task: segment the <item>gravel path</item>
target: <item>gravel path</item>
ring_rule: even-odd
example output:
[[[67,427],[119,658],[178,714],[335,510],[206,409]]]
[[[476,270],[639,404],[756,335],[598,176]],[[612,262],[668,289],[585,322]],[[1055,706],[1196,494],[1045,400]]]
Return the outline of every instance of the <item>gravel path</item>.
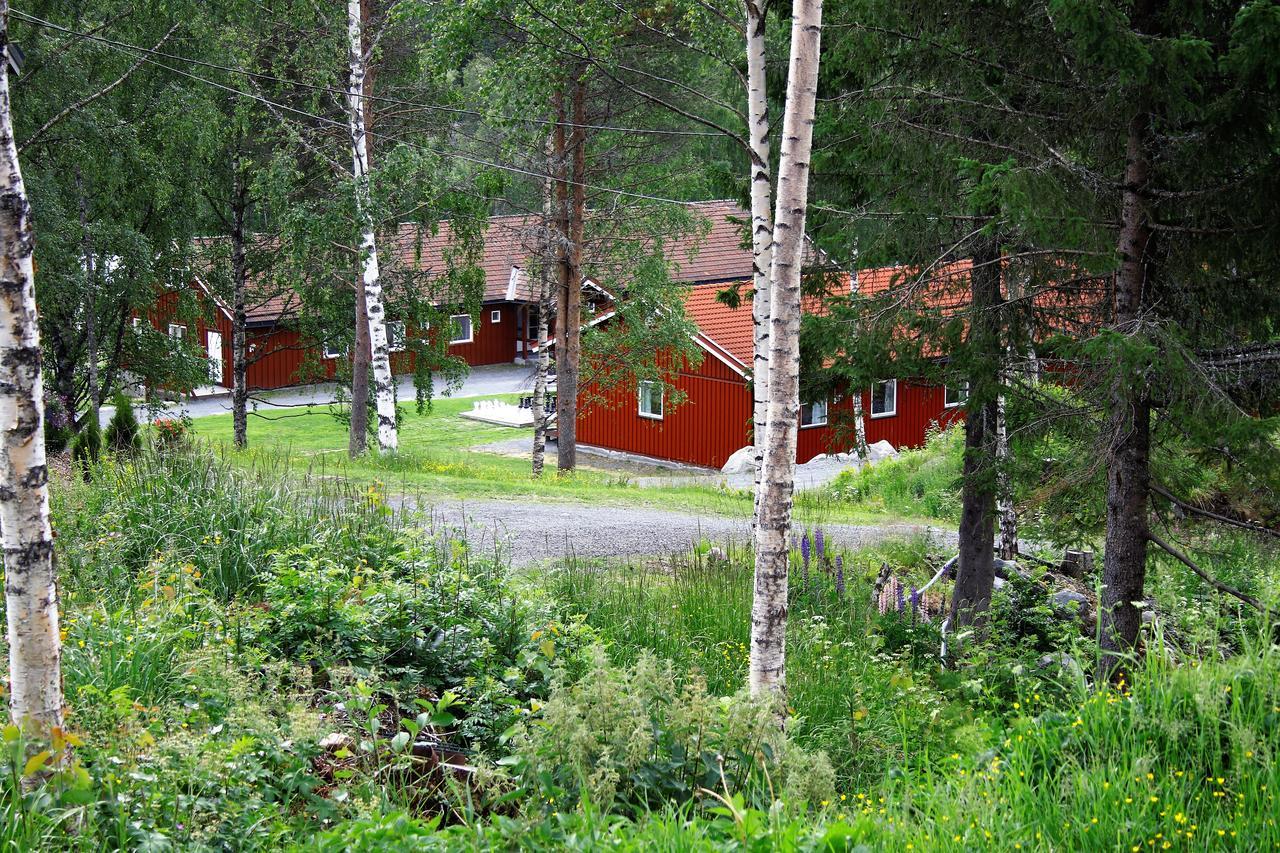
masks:
[[[464,526],[473,548],[492,549],[496,543],[518,568],[570,555],[585,558],[667,555],[683,551],[704,538],[721,545],[748,545],[750,538],[750,520],[712,515],[701,515],[644,507],[627,507],[548,502],[536,504],[497,500],[454,501],[445,500],[409,507],[429,514],[436,522],[451,526]],[[852,549],[884,539],[927,533],[939,542],[955,543],[955,531],[909,524],[860,525],[832,524],[822,526],[828,540]]]

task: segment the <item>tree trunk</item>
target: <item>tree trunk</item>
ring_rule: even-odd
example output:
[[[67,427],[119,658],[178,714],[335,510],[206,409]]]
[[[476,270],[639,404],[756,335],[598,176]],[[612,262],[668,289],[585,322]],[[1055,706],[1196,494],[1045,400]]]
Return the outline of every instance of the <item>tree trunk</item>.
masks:
[[[856,389],[852,395],[852,402],[855,436],[855,451],[863,464],[867,463],[869,454],[866,431],[866,424],[861,389]]]
[[[557,401],[558,469],[563,472],[576,468],[576,423],[581,352],[581,289],[586,206],[585,187],[585,122],[585,68],[579,67],[573,79],[572,102],[573,127],[570,134],[569,153],[572,159],[571,174],[572,187],[565,189],[573,198],[569,211],[566,274],[568,282],[562,293],[564,308],[563,349],[557,352]]]
[[[87,375],[88,410],[86,422],[99,423],[101,398],[98,365],[98,347],[96,318],[97,268],[93,242],[88,223],[88,202],[79,167],[77,167],[75,179],[79,201],[79,214],[82,237],[82,250],[85,268],[85,289],[83,301]]]
[[[750,189],[754,289],[752,307],[754,333],[752,381],[753,393],[753,439],[756,494],[758,498],[765,443],[769,394],[770,288],[773,248],[771,165],[768,108],[766,93],[766,48],[765,39],[767,7],[764,0],[744,0],[747,63],[748,111],[751,180]]]
[[[752,616],[749,683],[752,694],[784,693],[788,582],[788,536],[791,522],[799,409],[799,335],[801,315],[801,281],[812,133],[819,65],[822,0],[796,0],[793,7],[790,61],[779,171],[770,300],[769,402],[755,528],[755,577]]]
[[[247,325],[246,296],[247,283],[245,237],[245,218],[248,196],[248,192],[241,166],[240,154],[238,150],[233,153],[232,168],[232,198],[231,256],[233,297],[232,338],[233,372],[233,438],[235,446],[242,449],[247,446],[247,373],[246,330]]]
[[[361,226],[361,277],[367,322],[371,371],[378,422],[378,443],[381,453],[391,453],[397,449],[398,439],[395,414],[395,391],[390,359],[371,198],[367,141],[364,84],[366,73],[366,58],[362,36],[362,5],[360,0],[348,0],[348,30],[350,73],[348,100],[349,128],[351,138],[356,199],[356,212]],[[352,429],[354,434],[356,401],[353,399]],[[353,374],[353,398],[355,380]]]
[[[994,525],[996,448],[1000,365],[1003,359],[1000,337],[999,309],[1001,272],[998,243],[991,237],[982,237],[975,248],[971,276],[971,310],[967,346],[971,361],[965,435],[961,514],[958,532],[958,556],[950,619],[956,628],[981,620],[989,606],[994,585]]]
[[[553,130],[547,140],[546,177],[544,185],[542,232],[539,238],[539,255],[537,259],[537,272],[539,284],[538,321],[536,334],[538,347],[533,398],[534,436],[532,452],[532,476],[536,478],[542,476],[545,460],[545,447],[549,420],[545,405],[547,380],[550,362],[549,349],[545,344],[549,331],[549,316],[551,308],[551,261],[555,247],[559,242],[553,235],[553,224],[556,190],[555,139]]]
[[[1002,560],[1016,560],[1018,553],[1018,520],[1013,498],[1012,480],[1008,468],[1010,456],[1009,451],[1006,412],[1006,397],[1001,393],[997,398],[995,414],[997,481],[996,511],[999,522],[998,554]]]
[[[35,297],[31,211],[21,174],[13,129],[6,57],[8,46],[8,0],[0,0],[0,425],[0,529],[3,535],[6,607],[9,654],[9,703],[12,719],[41,736],[63,725],[64,713],[60,663],[61,647],[54,552],[50,522],[44,435],[41,351]]]
[[[1136,646],[1142,615],[1134,603],[1144,599],[1147,547],[1147,506],[1149,486],[1150,402],[1141,377],[1118,375],[1112,381],[1108,425],[1106,526],[1101,616],[1102,626],[1101,640],[1106,671],[1116,672],[1123,654]],[[1145,293],[1148,283],[1148,251],[1152,233],[1143,195],[1151,174],[1146,146],[1150,117],[1142,110],[1129,123],[1119,238],[1120,268],[1115,280],[1116,329],[1127,335],[1136,335],[1140,328]]]
[[[568,320],[567,312],[572,279],[568,245],[570,199],[569,198],[567,140],[565,123],[567,119],[562,88],[558,87],[553,95],[553,107],[558,121],[552,131],[553,163],[553,215],[555,242],[555,264],[557,273],[555,307],[555,346],[557,373],[557,395],[558,467],[563,468],[564,453],[562,368],[566,361]]]

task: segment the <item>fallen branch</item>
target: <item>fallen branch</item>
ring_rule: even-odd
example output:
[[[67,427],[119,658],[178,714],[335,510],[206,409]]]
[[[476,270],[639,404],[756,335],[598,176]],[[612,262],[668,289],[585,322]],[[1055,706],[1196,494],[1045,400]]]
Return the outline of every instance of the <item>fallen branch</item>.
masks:
[[[1150,487],[1152,492],[1168,500],[1182,510],[1232,526],[1273,537],[1280,538],[1280,532],[1260,524],[1242,519],[1224,515],[1198,507],[1179,498],[1158,484],[1152,484]]]
[[[1280,614],[1264,605],[1256,598],[1216,579],[1210,575],[1188,557],[1154,533],[1147,531],[1147,539],[1186,566],[1210,585],[1219,591],[1232,596],[1256,609],[1270,619],[1275,620],[1280,618]]]

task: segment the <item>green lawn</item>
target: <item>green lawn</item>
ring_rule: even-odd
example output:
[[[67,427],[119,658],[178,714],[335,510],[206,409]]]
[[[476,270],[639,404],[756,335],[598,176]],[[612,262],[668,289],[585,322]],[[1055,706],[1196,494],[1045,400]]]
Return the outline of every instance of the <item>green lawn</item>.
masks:
[[[487,425],[458,416],[473,406],[473,399],[438,399],[427,413],[419,414],[408,405],[400,433],[400,453],[387,459],[372,453],[354,462],[346,457],[347,429],[325,407],[263,412],[249,416],[249,450],[237,451],[231,447],[232,423],[230,414],[195,419],[195,435],[223,448],[230,459],[241,464],[283,464],[298,474],[340,477],[358,481],[379,481],[402,494],[603,502],[624,505],[641,505],[747,517],[752,511],[751,494],[745,490],[728,490],[708,486],[636,487],[628,475],[585,467],[568,476],[556,475],[554,456],[547,457],[547,475],[536,481],[530,475],[530,460],[471,450],[474,446],[519,436],[531,437],[531,432]],[[884,521],[888,516],[833,499],[828,491],[800,493],[796,502],[797,516],[806,523]]]

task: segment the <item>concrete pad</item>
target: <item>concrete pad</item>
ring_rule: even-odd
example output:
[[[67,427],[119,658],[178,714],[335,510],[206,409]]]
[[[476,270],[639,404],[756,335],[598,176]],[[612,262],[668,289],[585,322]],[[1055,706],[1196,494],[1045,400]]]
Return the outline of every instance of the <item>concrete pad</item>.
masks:
[[[479,400],[470,411],[460,413],[461,417],[489,424],[515,428],[525,428],[532,427],[534,422],[534,415],[532,409],[527,409],[501,401],[493,400]]]

